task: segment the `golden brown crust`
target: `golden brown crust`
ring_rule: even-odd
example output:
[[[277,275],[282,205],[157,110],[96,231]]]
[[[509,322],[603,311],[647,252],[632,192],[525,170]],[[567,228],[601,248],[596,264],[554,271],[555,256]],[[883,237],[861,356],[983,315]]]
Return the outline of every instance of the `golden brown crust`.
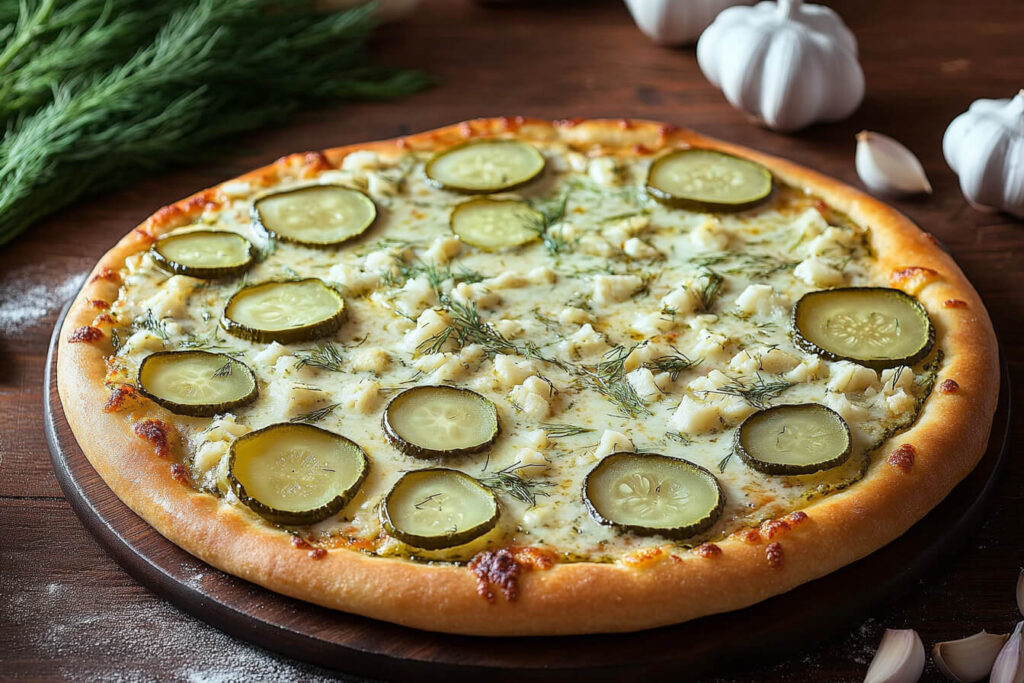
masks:
[[[109,320],[97,319],[103,303],[115,300],[119,284],[117,273],[128,256],[148,247],[157,236],[183,224],[219,199],[214,187],[158,211],[102,257],[71,308],[62,328],[58,359],[58,387],[68,420],[87,457],[116,494],[167,538],[208,563],[276,591],[330,607],[424,629],[482,635],[557,634],[638,630],[739,608],[790,589],[854,561],[898,537],[940,501],[971,470],[984,453],[999,390],[998,349],[991,323],[979,297],[952,259],[903,215],[861,192],[789,162],[665,124],[643,121],[605,120],[556,122],[504,118],[476,120],[393,140],[289,156],[240,178],[264,186],[284,177],[301,177],[338,164],[347,153],[361,148],[396,154],[408,149],[431,150],[470,138],[511,132],[534,141],[561,139],[584,151],[647,153],[671,146],[699,145],[750,158],[768,166],[782,181],[815,194],[871,231],[871,243],[891,284],[917,296],[931,313],[945,357],[938,380],[954,380],[958,390],[933,392],[915,425],[888,442],[865,478],[852,488],[820,500],[778,522],[673,556],[663,553],[614,564],[577,563],[521,573],[517,601],[480,599],[477,576],[467,567],[426,565],[336,549],[317,560],[293,546],[289,535],[260,523],[250,512],[186,487],[153,442],[137,437],[133,423],[169,416],[146,401],[105,413],[104,356],[109,353]],[[101,339],[72,344],[72,332],[87,325],[102,331]],[[174,433],[166,435],[172,454],[176,446]],[[903,444],[911,446],[888,458]]]

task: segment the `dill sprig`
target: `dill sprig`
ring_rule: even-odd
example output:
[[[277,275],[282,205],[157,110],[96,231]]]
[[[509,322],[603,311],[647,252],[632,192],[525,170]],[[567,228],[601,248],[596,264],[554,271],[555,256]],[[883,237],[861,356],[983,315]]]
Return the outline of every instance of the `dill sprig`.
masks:
[[[548,493],[539,489],[556,486],[553,482],[537,481],[523,479],[517,472],[530,467],[537,467],[541,465],[522,464],[519,460],[505,468],[489,473],[483,473],[478,479],[480,484],[496,492],[505,492],[532,507],[536,505],[536,496],[548,496]]]
[[[721,272],[731,275],[742,275],[754,280],[765,279],[779,272],[795,268],[799,261],[790,260],[778,255],[741,252],[722,252],[691,258],[690,262],[699,267],[706,268],[728,264],[727,267],[720,268]]]
[[[292,423],[299,423],[314,424],[321,421],[330,415],[341,404],[337,403],[332,403],[304,414],[293,417],[289,420]]]
[[[131,328],[137,330],[145,330],[155,335],[165,342],[169,340],[169,334],[163,322],[155,316],[151,309],[146,309],[145,313],[131,322]]]
[[[543,423],[539,426],[545,430],[546,436],[553,439],[570,437],[592,432],[594,429],[569,424],[547,423]]]
[[[454,339],[458,347],[462,348],[467,344],[480,344],[488,355],[492,356],[500,353],[525,355],[526,351],[525,347],[520,347],[505,337],[492,326],[481,319],[477,306],[471,302],[463,304],[446,295],[442,295],[441,304],[448,314],[449,324],[445,329],[420,343],[417,349],[417,355],[440,352],[449,339]]]
[[[676,432],[670,431],[666,433],[666,437],[683,445],[690,445],[694,442],[689,437],[681,432]]]
[[[692,291],[697,297],[699,305],[699,310],[706,312],[710,310],[721,291],[724,280],[723,276],[710,268],[705,267],[692,286]]]
[[[213,373],[213,377],[218,378],[231,376],[233,371],[234,361],[232,360],[228,360],[220,367]]]
[[[579,366],[574,369],[578,383],[602,394],[618,407],[621,412],[630,417],[636,417],[653,414],[646,407],[634,388],[626,379],[625,361],[632,349],[628,349],[622,346],[616,346],[608,351],[601,362],[593,366]]]
[[[552,200],[544,201],[536,201],[532,203],[533,208],[541,213],[542,219],[531,226],[540,236],[549,254],[554,255],[560,253],[569,247],[569,242],[553,234],[550,229],[552,225],[564,219],[567,210],[569,198],[574,188],[571,184],[560,196]]]
[[[297,353],[298,361],[295,365],[296,369],[308,366],[323,369],[334,372],[342,372],[344,359],[341,350],[334,342],[317,342],[316,347],[308,351]]]
[[[180,342],[179,346],[181,349],[198,350],[222,349],[227,347],[219,336],[215,331],[205,336],[199,335],[193,332],[187,333],[184,339]]]
[[[767,381],[757,372],[757,379],[749,383],[743,383],[740,379],[735,379],[730,383],[715,389],[699,392],[705,394],[710,393],[741,397],[749,404],[758,409],[766,409],[772,400],[795,384],[782,380]]]
[[[0,245],[8,241],[32,223],[88,194],[136,182],[139,177],[173,164],[194,163],[228,150],[214,145],[223,137],[287,118],[292,112],[334,99],[393,97],[419,89],[428,82],[421,74],[375,67],[368,62],[364,48],[374,25],[374,4],[337,12],[317,13],[311,0],[280,3],[263,0],[194,0],[179,3],[146,44],[131,46],[113,66],[76,68],[120,35],[109,28],[127,21],[139,22],[138,12],[152,3],[131,3],[131,8],[111,12],[107,20],[100,44],[69,42],[65,62],[75,68],[55,82],[48,102],[29,114],[18,112],[0,144]],[[17,52],[31,50],[30,41],[15,36],[36,34],[27,21],[11,35]],[[92,0],[70,0],[64,6],[70,8]],[[17,54],[7,62],[14,69]]]
[[[663,372],[669,372],[672,380],[675,381],[682,372],[699,364],[704,360],[702,358],[692,359],[675,349],[675,354],[664,355],[650,360],[643,363],[642,367]]]

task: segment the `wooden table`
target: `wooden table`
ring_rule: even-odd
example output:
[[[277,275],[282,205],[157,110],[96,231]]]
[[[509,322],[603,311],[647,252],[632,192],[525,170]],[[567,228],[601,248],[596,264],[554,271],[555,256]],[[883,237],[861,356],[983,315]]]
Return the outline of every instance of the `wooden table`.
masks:
[[[400,102],[355,104],[308,114],[285,126],[251,135],[242,141],[251,153],[218,166],[194,167],[141,182],[129,190],[66,210],[0,251],[0,677],[222,680],[312,680],[332,675],[239,642],[178,611],[135,583],[92,541],[65,503],[51,470],[42,427],[43,366],[47,339],[63,296],[115,240],[161,205],[288,152],[394,136],[477,116],[520,114],[556,118],[580,116],[645,117],[669,121],[790,158],[858,186],[853,164],[854,134],[865,127],[895,136],[919,155],[936,189],[930,198],[896,202],[897,207],[945,243],[982,294],[996,323],[1014,383],[1024,380],[1024,267],[1024,224],[1001,215],[982,214],[967,207],[940,152],[945,125],[978,97],[1008,97],[1022,87],[1024,7],[1019,0],[977,0],[967,4],[936,0],[848,0],[832,3],[859,38],[869,92],[863,106],[850,120],[785,137],[753,126],[702,79],[692,49],[670,50],[653,46],[636,30],[622,4],[613,0],[478,6],[462,0],[432,0],[410,22],[382,29],[376,49],[381,58],[396,64],[417,65],[440,78],[438,87]],[[786,660],[749,662],[749,668],[722,680],[860,680],[884,628],[916,627],[927,644],[981,630],[1006,632],[1018,618],[1012,592],[1024,554],[1024,461],[1011,458],[987,518],[968,547],[849,633]],[[1024,438],[1024,428],[1018,420],[1012,438]],[[925,677],[938,676],[930,664]]]

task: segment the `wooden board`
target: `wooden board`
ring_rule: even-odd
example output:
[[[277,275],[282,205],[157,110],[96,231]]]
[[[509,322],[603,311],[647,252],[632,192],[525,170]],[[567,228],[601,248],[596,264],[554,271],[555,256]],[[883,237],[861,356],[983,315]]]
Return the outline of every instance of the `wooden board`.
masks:
[[[328,668],[389,680],[422,681],[425,675],[457,680],[551,680],[585,676],[589,680],[616,680],[628,672],[629,677],[694,675],[733,668],[741,661],[773,659],[805,649],[866,615],[876,603],[911,585],[934,561],[958,549],[978,525],[1004,461],[1008,443],[1010,393],[1009,376],[1004,362],[1002,388],[988,450],[977,468],[929,515],[896,541],[858,562],[808,584],[744,610],[638,633],[544,638],[482,638],[430,633],[334,611],[285,597],[212,568],[163,538],[115,496],[84,457],[66,421],[56,388],[56,348],[65,307],[50,339],[44,396],[46,431],[53,467],[66,497],[85,526],[126,570],[141,583],[194,616],[230,634],[284,654]]]

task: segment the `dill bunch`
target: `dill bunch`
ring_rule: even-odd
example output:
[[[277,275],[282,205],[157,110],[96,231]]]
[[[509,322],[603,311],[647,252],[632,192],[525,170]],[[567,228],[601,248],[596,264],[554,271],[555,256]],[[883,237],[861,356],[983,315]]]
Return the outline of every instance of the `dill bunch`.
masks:
[[[39,92],[26,86],[24,110],[7,90],[23,80],[3,78],[0,100],[0,117],[7,116],[7,131],[0,145],[0,246],[34,222],[88,194],[128,184],[166,166],[219,156],[228,149],[219,142],[227,136],[280,120],[302,108],[337,99],[394,97],[420,89],[429,82],[421,73],[377,67],[369,62],[364,48],[374,26],[373,5],[327,14],[315,13],[311,2],[272,3],[267,0],[202,0],[168,3],[175,6],[160,23],[161,2],[70,0],[56,9],[54,0],[42,0],[32,15],[51,8],[36,25],[22,13],[16,26],[4,25],[9,41],[0,56],[0,68],[23,74],[26,84],[42,82],[27,75],[37,59],[42,65],[59,53],[67,64],[44,104],[30,112]],[[144,20],[157,27],[151,40],[111,67],[87,55],[107,47],[115,54],[111,42]],[[101,5],[105,8],[87,28],[54,29],[49,23],[77,8],[81,11]],[[123,4],[122,11],[106,10]]]

